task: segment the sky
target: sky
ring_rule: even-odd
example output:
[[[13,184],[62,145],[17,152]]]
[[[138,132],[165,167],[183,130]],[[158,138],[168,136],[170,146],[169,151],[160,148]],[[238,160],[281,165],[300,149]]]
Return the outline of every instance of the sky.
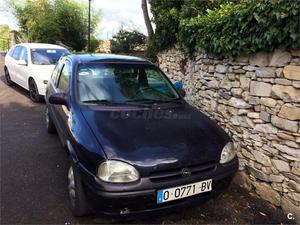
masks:
[[[120,28],[122,26],[125,28],[137,28],[141,33],[147,34],[146,28],[141,7],[141,0],[92,0],[92,8],[101,9],[103,14],[102,19],[99,24],[97,30],[97,35],[99,39],[110,39]],[[9,12],[5,12],[3,5],[4,5],[4,0],[0,0],[0,24],[7,24],[13,29],[17,29],[17,21]]]

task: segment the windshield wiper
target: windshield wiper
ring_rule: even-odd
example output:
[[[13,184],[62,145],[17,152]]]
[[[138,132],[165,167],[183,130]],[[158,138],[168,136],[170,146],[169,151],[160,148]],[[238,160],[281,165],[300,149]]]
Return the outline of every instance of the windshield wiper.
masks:
[[[181,102],[180,99],[173,99],[165,100],[149,99],[137,99],[133,100],[130,100],[126,102],[133,102],[131,103],[139,102],[147,104],[148,103],[173,103],[173,102],[175,103],[179,103]]]
[[[122,102],[116,102],[110,101],[106,99],[96,99],[94,100],[89,100],[83,101],[81,102],[85,103],[100,104],[98,103],[102,104],[122,104]]]
[[[138,106],[149,107],[149,105],[140,103],[127,101],[121,102],[115,102],[104,99],[99,99],[101,100],[87,100],[82,102],[85,103],[97,104],[112,105],[129,105]]]

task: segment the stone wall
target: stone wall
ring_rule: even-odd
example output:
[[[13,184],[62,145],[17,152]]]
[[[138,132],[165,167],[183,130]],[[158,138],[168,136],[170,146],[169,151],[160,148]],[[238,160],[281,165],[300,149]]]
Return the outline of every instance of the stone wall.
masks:
[[[272,53],[260,53],[247,57],[219,59],[205,54],[200,54],[193,60],[186,59],[183,54],[174,49],[159,53],[159,65],[172,81],[182,81],[187,94],[186,100],[210,117],[225,129],[233,138],[240,161],[240,173],[235,179],[247,189],[253,189],[263,198],[277,206],[281,206],[286,213],[292,213],[300,223],[300,50],[285,51],[277,50]]]

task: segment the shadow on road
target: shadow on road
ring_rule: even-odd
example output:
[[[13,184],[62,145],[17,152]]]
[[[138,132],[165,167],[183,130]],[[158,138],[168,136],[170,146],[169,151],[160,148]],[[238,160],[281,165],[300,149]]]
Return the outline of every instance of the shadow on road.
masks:
[[[14,86],[9,86],[7,87],[11,88],[17,92],[29,98],[29,92],[20,86],[16,84],[12,85]],[[1,74],[0,79],[5,85],[7,85],[6,82],[5,77],[6,76],[2,75]]]

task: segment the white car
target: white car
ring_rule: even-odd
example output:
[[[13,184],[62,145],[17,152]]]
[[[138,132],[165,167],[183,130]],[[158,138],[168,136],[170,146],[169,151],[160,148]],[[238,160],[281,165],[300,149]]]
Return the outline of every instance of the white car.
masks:
[[[15,83],[21,86],[29,91],[31,100],[34,102],[38,102],[42,100],[42,99],[45,94],[47,83],[51,75],[56,63],[63,54],[68,53],[67,49],[57,45],[36,43],[25,43],[16,45],[10,49],[5,58],[5,64],[4,68],[6,81],[9,86],[13,85]]]

